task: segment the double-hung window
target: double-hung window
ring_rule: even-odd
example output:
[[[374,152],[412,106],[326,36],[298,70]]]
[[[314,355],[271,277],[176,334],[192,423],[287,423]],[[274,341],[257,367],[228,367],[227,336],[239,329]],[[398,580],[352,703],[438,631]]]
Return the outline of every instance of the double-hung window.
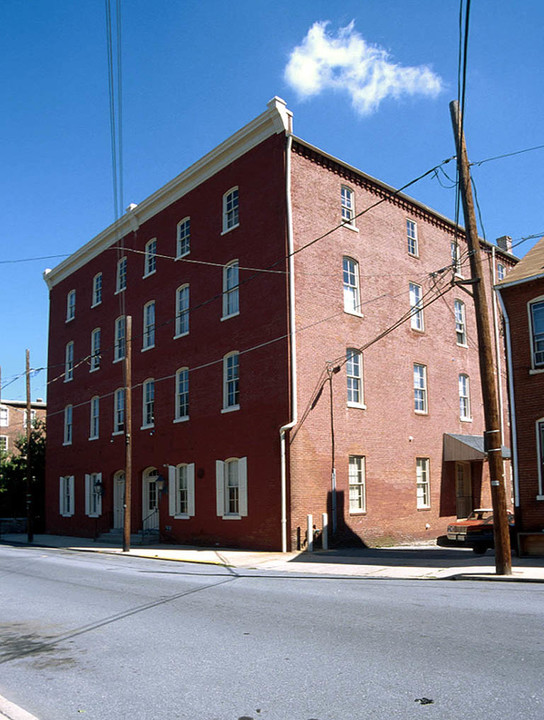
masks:
[[[176,466],[168,466],[169,484],[169,513],[171,516],[183,519],[188,519],[195,515],[195,493],[194,489],[195,467],[193,463],[189,464],[182,463]]]
[[[413,283],[409,283],[409,298],[411,311],[411,328],[415,330],[424,331],[423,305],[422,304],[422,289],[420,285]]]
[[[91,346],[90,369],[91,372],[100,369],[101,353],[101,332],[100,328],[97,328],[92,331],[91,336]]]
[[[99,517],[102,512],[102,473],[91,473],[85,475],[85,514],[90,517]]]
[[[406,223],[407,240],[408,254],[415,257],[419,256],[418,248],[418,244],[417,223],[407,218]]]
[[[538,499],[544,499],[544,417],[536,422],[537,441],[538,472]]]
[[[120,316],[115,321],[114,353],[114,362],[124,359],[126,352],[126,323],[125,316]]]
[[[175,327],[175,337],[179,337],[189,333],[189,319],[190,297],[190,289],[188,283],[179,287],[176,291],[176,304]]]
[[[64,410],[64,435],[63,444],[68,445],[72,444],[73,432],[73,405],[67,405]]]
[[[239,314],[239,264],[237,259],[225,265],[223,269],[223,319]]]
[[[143,397],[142,420],[143,418],[142,428],[154,427],[154,413],[155,391],[155,383],[154,379],[149,379],[143,382]]]
[[[506,272],[506,270],[504,264],[498,262],[497,267],[497,281],[501,281],[505,278]]]
[[[354,191],[346,186],[341,186],[341,216],[343,223],[350,225],[354,225],[355,214]]]
[[[227,232],[239,225],[239,193],[238,186],[229,190],[223,197],[223,233]]]
[[[64,381],[67,382],[73,380],[74,364],[74,344],[72,340],[71,342],[67,343],[65,349],[65,374]]]
[[[532,345],[532,363],[533,369],[544,368],[544,299],[530,304],[531,327]]]
[[[216,460],[217,515],[225,519],[238,519],[248,515],[247,478],[247,457],[241,458],[231,458],[225,461]]]
[[[461,275],[461,270],[460,251],[459,244],[455,241],[451,241],[450,246],[451,262],[453,270],[456,275]]]
[[[363,388],[363,357],[361,352],[353,348],[348,348],[346,352],[346,366],[347,388],[347,405],[354,407],[364,407]]]
[[[349,257],[343,257],[343,281],[344,303],[344,311],[353,314],[361,315],[360,308],[360,296],[359,273],[359,264],[353,259]]]
[[[177,240],[176,257],[181,258],[190,253],[190,218],[187,217],[178,223],[177,228]]]
[[[4,453],[6,453],[8,449],[8,436],[4,435],[0,435],[0,456]]]
[[[429,468],[430,462],[428,458],[416,458],[416,504],[418,509],[430,508],[430,479]]]
[[[224,357],[223,362],[223,411],[235,410],[239,409],[239,352],[231,352]]]
[[[89,440],[93,440],[99,438],[99,396],[92,396],[90,403],[90,427]]]
[[[414,410],[416,413],[425,414],[428,412],[427,384],[427,369],[425,365],[415,363],[413,367],[414,403]]]
[[[143,315],[143,342],[142,349],[144,350],[149,349],[155,346],[155,301],[150,301],[144,306]]]
[[[470,383],[469,376],[465,374],[459,374],[458,380],[460,412],[460,419],[466,421],[471,419],[470,392]]]
[[[75,317],[76,293],[75,289],[72,290],[67,293],[67,297],[66,322],[73,320]]]
[[[117,388],[114,393],[114,407],[113,430],[114,433],[122,433],[125,428],[125,388]]]
[[[349,456],[349,509],[350,513],[366,513],[365,461],[365,457],[361,456]]]
[[[455,321],[457,341],[457,345],[466,346],[467,344],[466,324],[465,315],[465,304],[460,300],[455,300],[454,307]]]
[[[127,285],[127,258],[123,257],[117,261],[116,284],[116,293],[122,292],[126,289]]]
[[[74,499],[74,476],[65,476],[60,477],[59,490],[59,511],[61,516],[66,517],[71,517],[74,513],[74,508],[75,504]]]
[[[9,408],[5,406],[0,406],[0,427],[8,427],[9,425]]]
[[[99,273],[94,276],[93,281],[92,296],[92,300],[91,307],[94,307],[98,305],[102,302],[102,273]]]
[[[176,373],[175,384],[176,382],[175,405],[175,421],[183,421],[189,419],[189,369],[185,367],[179,369]]]
[[[144,273],[143,278],[153,274],[156,270],[157,240],[155,238],[148,241],[145,246],[144,269]]]

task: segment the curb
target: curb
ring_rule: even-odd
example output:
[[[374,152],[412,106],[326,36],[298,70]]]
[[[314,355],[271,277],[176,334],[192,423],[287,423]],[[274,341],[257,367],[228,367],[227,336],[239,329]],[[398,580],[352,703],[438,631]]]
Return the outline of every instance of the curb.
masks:
[[[0,695],[0,720],[38,720],[35,716],[29,713]]]

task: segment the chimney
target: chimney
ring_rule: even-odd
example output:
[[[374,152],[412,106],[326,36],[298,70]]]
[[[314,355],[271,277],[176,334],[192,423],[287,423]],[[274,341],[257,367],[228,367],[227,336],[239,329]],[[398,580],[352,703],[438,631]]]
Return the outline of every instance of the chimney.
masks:
[[[511,252],[512,246],[512,237],[505,235],[497,238],[496,243],[498,247],[502,250],[506,252]]]

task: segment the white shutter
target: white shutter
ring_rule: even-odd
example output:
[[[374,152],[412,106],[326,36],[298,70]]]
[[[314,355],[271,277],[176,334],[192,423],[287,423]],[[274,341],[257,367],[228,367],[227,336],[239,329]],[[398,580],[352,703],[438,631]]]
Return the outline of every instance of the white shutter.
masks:
[[[187,465],[186,469],[187,475],[188,510],[188,516],[195,516],[195,467],[194,463]]]
[[[248,514],[247,480],[247,457],[239,458],[238,465],[239,498],[239,514],[242,516],[247,516]]]
[[[89,516],[90,510],[90,494],[92,489],[91,486],[91,477],[89,474],[85,474],[85,514]]]
[[[217,516],[224,517],[224,462],[217,459],[216,464],[216,490],[217,512]]]
[[[168,482],[169,504],[169,515],[174,517],[176,509],[176,496],[177,492],[176,485],[176,467],[168,464]]]
[[[98,473],[96,476],[96,482],[101,484],[99,488],[97,488],[98,492],[97,503],[97,515],[101,517],[102,511],[102,473]]]
[[[66,480],[66,478],[61,476],[59,479],[59,514],[62,515],[64,514],[64,488]]]
[[[69,486],[69,508],[67,508],[67,514],[71,516],[74,514],[75,503],[74,488],[74,476],[69,476],[67,479]]]

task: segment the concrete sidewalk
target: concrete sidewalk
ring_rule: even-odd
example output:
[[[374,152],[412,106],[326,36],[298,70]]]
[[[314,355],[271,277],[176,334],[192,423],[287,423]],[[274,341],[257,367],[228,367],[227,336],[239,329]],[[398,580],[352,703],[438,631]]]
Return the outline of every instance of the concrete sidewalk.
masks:
[[[468,549],[439,547],[435,545],[418,545],[383,548],[347,548],[324,551],[279,553],[275,552],[262,552],[222,548],[213,549],[190,546],[156,545],[132,547],[129,553],[123,553],[122,548],[97,542],[92,539],[41,534],[35,535],[32,546],[65,549],[84,552],[94,552],[172,561],[218,565],[239,570],[269,570],[286,574],[363,577],[368,578],[478,580],[513,582],[544,582],[544,558],[534,557],[512,558],[513,572],[512,576],[500,576],[495,574],[494,555],[490,550],[486,555],[478,556]],[[3,534],[0,538],[0,543],[17,546],[28,546],[26,534]]]

